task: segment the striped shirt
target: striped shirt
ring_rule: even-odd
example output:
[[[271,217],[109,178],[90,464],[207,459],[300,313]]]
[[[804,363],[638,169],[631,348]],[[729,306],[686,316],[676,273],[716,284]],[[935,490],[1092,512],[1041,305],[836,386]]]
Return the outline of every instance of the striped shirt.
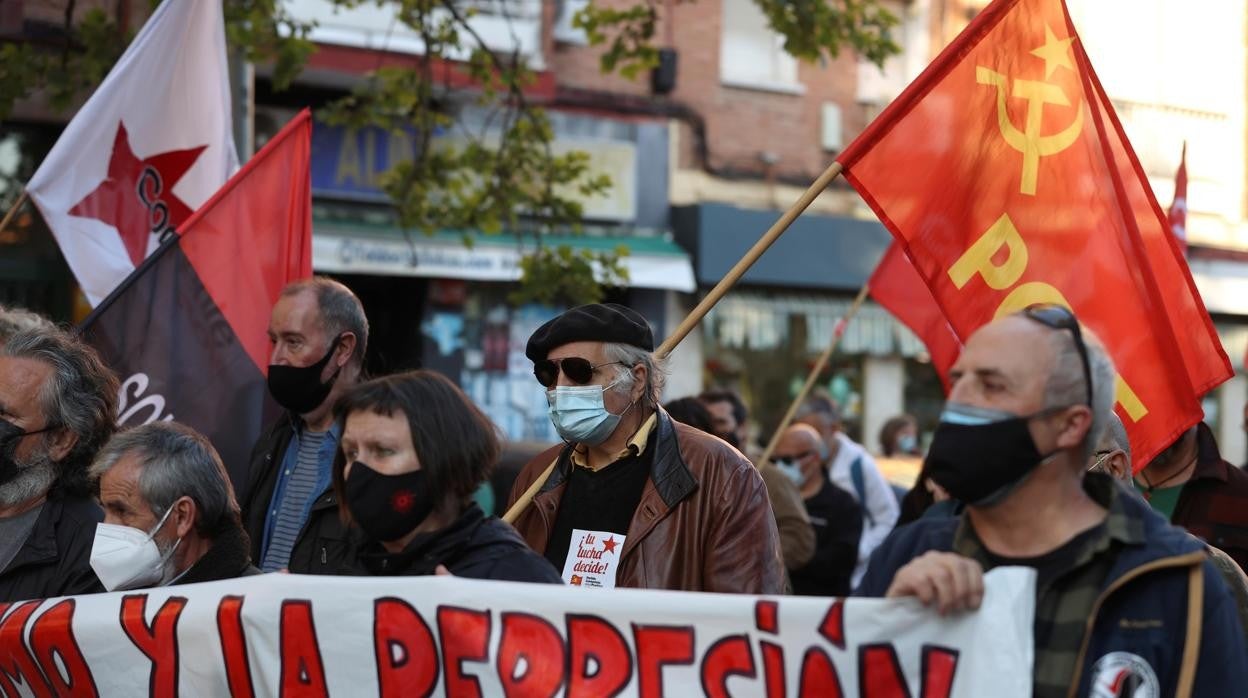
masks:
[[[271,507],[270,525],[267,546],[263,556],[262,567],[263,572],[277,571],[288,566],[291,552],[307,519],[308,508],[313,499],[319,495],[318,486],[321,482],[320,451],[326,436],[324,432],[319,433],[303,430],[291,441],[298,444],[293,466],[287,457],[281,466],[287,470],[278,474],[283,483]]]
[[[1130,518],[1119,501],[1121,494],[1107,475],[1090,473],[1084,477],[1084,489],[1094,501],[1108,509],[1108,515],[1102,523],[1085,531],[1054,552],[1044,556],[1038,568],[1034,625],[1035,650],[1033,680],[1033,698],[1064,697],[1068,695],[1070,682],[1078,667],[1079,655],[1090,616],[1118,554],[1126,544],[1138,544],[1144,541],[1143,521]],[[987,550],[979,540],[968,517],[963,515],[953,541],[953,552],[978,560],[986,571],[1002,564],[1017,564],[1021,561],[1007,563]]]

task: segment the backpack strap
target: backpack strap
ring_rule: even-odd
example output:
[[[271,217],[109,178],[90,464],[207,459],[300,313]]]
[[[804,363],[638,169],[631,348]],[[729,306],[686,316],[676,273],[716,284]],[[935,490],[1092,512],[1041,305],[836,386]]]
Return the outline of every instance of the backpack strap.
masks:
[[[868,524],[874,526],[875,523],[872,515],[867,505],[865,479],[863,472],[862,459],[861,454],[852,462],[850,467],[852,484],[854,488]]]

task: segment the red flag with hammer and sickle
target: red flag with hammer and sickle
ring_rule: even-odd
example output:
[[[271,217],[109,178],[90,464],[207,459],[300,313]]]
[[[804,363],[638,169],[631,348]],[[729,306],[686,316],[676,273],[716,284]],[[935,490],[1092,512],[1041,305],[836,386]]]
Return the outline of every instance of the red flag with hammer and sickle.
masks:
[[[903,247],[956,334],[964,341],[981,325],[1037,302],[1066,304],[1104,343],[1117,366],[1116,404],[1131,437],[1137,470],[1203,416],[1198,398],[1232,375],[1232,370],[1159,205],[1087,57],[1062,0],[996,0],[838,157],[846,176]]]

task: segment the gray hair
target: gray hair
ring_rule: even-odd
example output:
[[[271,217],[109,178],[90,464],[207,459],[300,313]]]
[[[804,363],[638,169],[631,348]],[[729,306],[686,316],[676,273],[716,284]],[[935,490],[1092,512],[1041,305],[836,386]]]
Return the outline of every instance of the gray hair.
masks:
[[[1129,463],[1131,459],[1131,447],[1125,426],[1120,417],[1111,409],[1106,417],[1106,428],[1099,440],[1097,450],[1102,451],[1117,449],[1123,450]]]
[[[325,276],[315,276],[310,278],[293,282],[282,288],[281,297],[289,297],[305,292],[311,292],[315,294],[322,324],[331,339],[350,331],[356,338],[356,346],[350,361],[358,368],[362,369],[368,343],[369,325],[362,305],[357,296],[344,284]]]
[[[616,369],[616,391],[621,394],[628,395],[634,387],[635,378],[631,369],[639,364],[646,368],[649,385],[642,397],[644,406],[653,410],[659,405],[666,382],[667,362],[656,358],[653,353],[632,345],[620,343],[604,343],[604,356],[610,362],[618,362]]]
[[[1087,403],[1088,388],[1085,382],[1083,363],[1071,332],[1066,330],[1054,330],[1048,333],[1053,352],[1053,361],[1045,388],[1044,407],[1057,408]],[[1115,401],[1116,372],[1112,360],[1105,351],[1103,345],[1093,332],[1081,325],[1081,336],[1086,348],[1091,384],[1092,403],[1091,408],[1092,422],[1083,442],[1083,462],[1091,457],[1104,432]]]
[[[33,330],[56,330],[55,324],[48,318],[35,312],[18,307],[0,305],[0,343],[7,341],[10,337],[19,332]]]
[[[85,469],[97,452],[114,433],[119,384],[117,378],[104,364],[95,350],[84,342],[59,329],[36,329],[14,333],[0,348],[0,356],[38,361],[51,367],[52,371],[42,387],[39,397],[41,412],[48,426],[63,428],[77,436],[77,440],[66,456],[57,463],[59,471],[56,491],[66,494],[86,494],[90,491]],[[44,443],[50,443],[55,434],[44,434]]]
[[[239,506],[224,466],[217,452],[207,438],[190,427],[173,422],[157,421],[117,433],[100,452],[89,471],[91,479],[96,482],[125,456],[132,453],[142,465],[138,481],[139,493],[158,519],[181,497],[190,497],[195,503],[198,515],[194,528],[200,536],[211,539],[240,524]]]

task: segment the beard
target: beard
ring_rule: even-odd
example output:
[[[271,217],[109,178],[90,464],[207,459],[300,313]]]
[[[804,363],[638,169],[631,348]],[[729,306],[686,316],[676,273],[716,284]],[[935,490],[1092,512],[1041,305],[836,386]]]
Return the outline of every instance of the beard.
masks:
[[[0,507],[12,507],[46,495],[56,481],[58,469],[57,464],[52,461],[46,452],[40,452],[26,460],[13,459],[15,474],[0,486]]]

